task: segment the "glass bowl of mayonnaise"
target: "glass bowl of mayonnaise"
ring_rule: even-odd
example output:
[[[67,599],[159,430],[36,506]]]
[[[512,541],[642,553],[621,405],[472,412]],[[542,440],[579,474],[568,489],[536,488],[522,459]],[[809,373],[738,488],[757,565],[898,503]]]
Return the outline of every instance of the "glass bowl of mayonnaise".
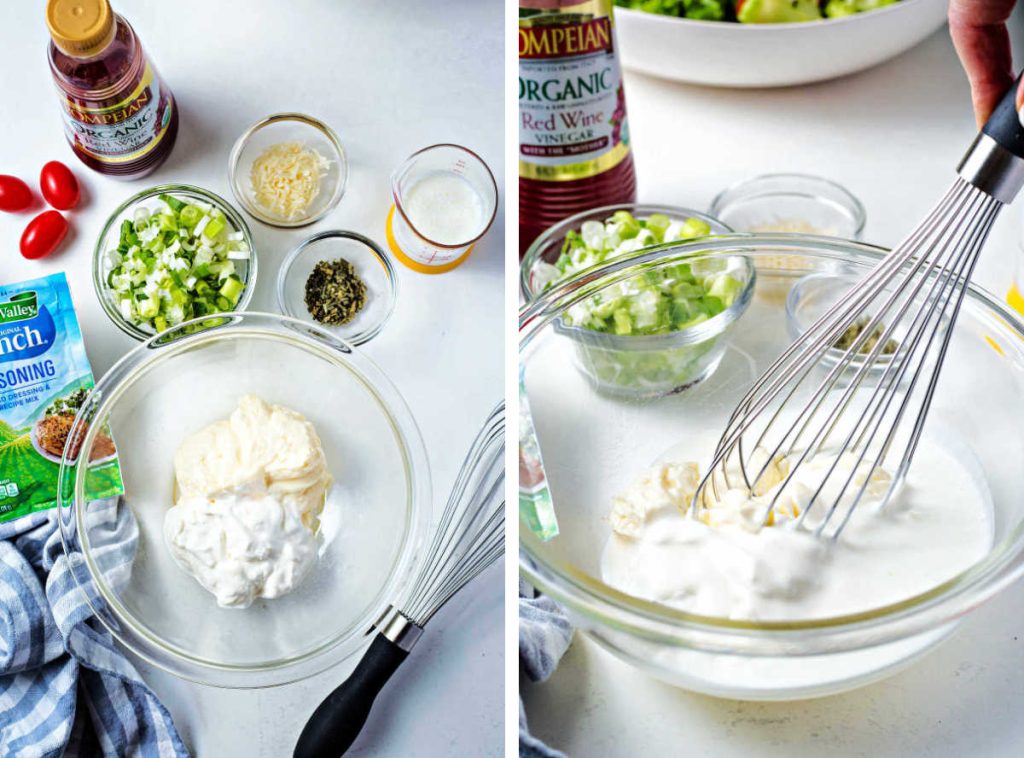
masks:
[[[583,293],[571,284],[551,288],[520,313],[521,468],[531,474],[520,490],[520,572],[531,584],[567,607],[574,623],[597,643],[644,672],[679,687],[719,697],[752,700],[790,700],[828,695],[876,681],[920,658],[955,631],[963,617],[1024,574],[1024,434],[1016,412],[1024,379],[1024,321],[992,295],[972,285],[957,320],[930,411],[905,480],[887,456],[880,468],[901,483],[883,508],[884,487],[871,487],[836,541],[817,537],[782,510],[764,527],[757,493],[736,491],[693,514],[692,494],[739,399],[791,341],[785,297],[756,297],[734,327],[717,372],[687,393],[646,399],[607,397],[573,369],[573,350],[558,334],[559,318]],[[878,247],[824,237],[756,234],[717,237],[641,251],[633,260],[638,267],[673,266],[677,261],[743,255],[756,264],[759,283],[786,292],[810,275],[863,275],[887,253]],[[588,297],[624,274],[618,265],[589,272]]]
[[[63,461],[60,474],[60,528],[70,567],[97,618],[121,643],[151,663],[185,679],[223,687],[250,688],[277,685],[305,678],[340,661],[366,644],[374,621],[404,592],[429,519],[431,490],[425,450],[416,425],[400,394],[381,370],[352,346],[315,325],[271,314],[245,313],[207,318],[203,332],[175,326],[128,353],[95,385],[70,434],[87,452],[100,443],[99,430],[108,430],[117,445],[125,495],[110,500],[90,500],[91,455]]]

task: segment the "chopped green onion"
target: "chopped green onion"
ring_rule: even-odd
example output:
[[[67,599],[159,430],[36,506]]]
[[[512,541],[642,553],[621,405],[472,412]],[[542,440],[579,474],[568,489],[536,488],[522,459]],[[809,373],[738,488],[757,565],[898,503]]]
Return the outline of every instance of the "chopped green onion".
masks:
[[[124,220],[120,226],[118,244],[106,254],[109,267],[106,280],[119,311],[126,321],[147,331],[159,332],[192,318],[229,311],[237,307],[246,286],[236,272],[236,261],[249,259],[252,255],[242,232],[235,230],[221,210],[202,202],[187,203],[170,195],[160,195],[162,206],[135,209],[132,220]]]

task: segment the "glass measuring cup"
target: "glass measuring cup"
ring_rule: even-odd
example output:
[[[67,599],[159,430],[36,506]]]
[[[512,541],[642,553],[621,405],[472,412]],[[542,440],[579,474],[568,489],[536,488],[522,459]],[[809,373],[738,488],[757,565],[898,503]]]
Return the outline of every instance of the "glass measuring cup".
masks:
[[[470,254],[474,245],[489,229],[496,215],[498,195],[494,176],[482,159],[472,151],[456,144],[437,144],[422,149],[413,154],[395,170],[391,179],[393,202],[386,223],[386,239],[392,252],[403,264],[421,273],[443,273],[461,264]]]

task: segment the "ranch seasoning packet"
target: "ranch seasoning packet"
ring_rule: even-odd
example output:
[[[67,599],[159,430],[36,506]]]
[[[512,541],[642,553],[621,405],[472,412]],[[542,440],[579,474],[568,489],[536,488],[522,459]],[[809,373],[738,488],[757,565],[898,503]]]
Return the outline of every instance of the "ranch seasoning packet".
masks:
[[[59,463],[75,417],[94,382],[65,275],[61,273],[12,285],[0,285],[0,523],[57,505],[57,491]],[[90,449],[85,492],[91,500],[122,494],[123,486],[116,451],[108,429],[99,431]],[[83,441],[79,438],[68,448],[77,455]]]

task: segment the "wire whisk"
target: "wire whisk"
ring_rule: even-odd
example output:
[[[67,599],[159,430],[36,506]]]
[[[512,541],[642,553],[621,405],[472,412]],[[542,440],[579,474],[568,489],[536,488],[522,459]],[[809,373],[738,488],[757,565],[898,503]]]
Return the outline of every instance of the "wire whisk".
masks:
[[[505,405],[502,400],[495,408],[476,437],[462,465],[431,542],[424,556],[408,600],[402,607],[390,606],[374,626],[378,633],[352,675],[323,701],[306,724],[294,752],[295,758],[335,758],[345,753],[361,731],[376,697],[421,636],[423,628],[444,605],[467,584],[495,562],[504,552],[504,527],[505,517],[504,472]]]
[[[724,490],[738,489],[763,497],[762,527],[782,511],[800,527],[836,539],[868,493],[884,507],[904,480],[916,452],[970,277],[1000,209],[1014,199],[1024,182],[1024,135],[1014,105],[1015,87],[1004,99],[960,163],[957,180],[919,226],[805,331],[754,383],[735,408],[716,447],[713,459],[691,503],[694,516],[724,495]]]
[[[492,413],[475,440],[461,469],[428,552],[434,559],[424,565],[415,583],[415,589],[403,614],[418,626],[423,627],[443,605],[466,584],[495,562],[504,553],[504,413],[505,409],[503,401]]]

